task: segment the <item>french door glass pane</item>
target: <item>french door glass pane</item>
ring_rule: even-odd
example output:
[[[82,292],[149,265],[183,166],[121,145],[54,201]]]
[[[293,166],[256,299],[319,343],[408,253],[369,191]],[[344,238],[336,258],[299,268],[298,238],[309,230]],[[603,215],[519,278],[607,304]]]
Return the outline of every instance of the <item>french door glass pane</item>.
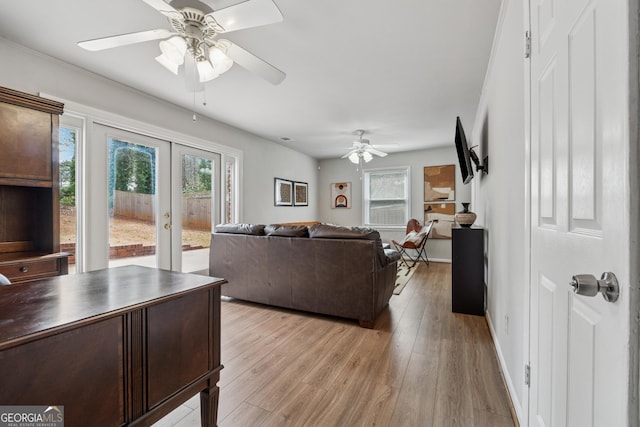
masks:
[[[181,158],[182,170],[181,180],[182,184],[182,234],[181,238],[182,248],[182,272],[190,272],[207,269],[208,265],[208,250],[210,243],[210,235],[212,227],[212,195],[214,168],[212,160],[184,153]]]
[[[108,138],[108,168],[109,250],[109,267],[125,263],[152,266],[156,267],[156,208],[157,204],[156,193],[156,163],[157,149],[152,147],[130,143],[112,138]]]

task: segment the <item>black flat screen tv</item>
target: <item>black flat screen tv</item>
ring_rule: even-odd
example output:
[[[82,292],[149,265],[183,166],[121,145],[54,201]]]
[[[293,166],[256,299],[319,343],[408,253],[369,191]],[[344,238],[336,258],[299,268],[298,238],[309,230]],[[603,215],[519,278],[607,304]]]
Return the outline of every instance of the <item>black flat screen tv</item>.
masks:
[[[472,180],[474,176],[469,148],[467,142],[463,127],[459,116],[456,120],[455,143],[459,162],[459,166],[462,177],[463,183],[466,184]]]

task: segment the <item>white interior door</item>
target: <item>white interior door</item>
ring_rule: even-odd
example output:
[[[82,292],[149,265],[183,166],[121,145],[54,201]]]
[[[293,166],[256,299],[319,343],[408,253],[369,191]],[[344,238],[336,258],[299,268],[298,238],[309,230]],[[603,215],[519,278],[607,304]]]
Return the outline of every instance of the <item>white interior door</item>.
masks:
[[[628,408],[629,266],[628,119],[628,56],[626,0],[530,0],[532,46],[531,67],[531,210],[531,377],[529,426],[626,426]],[[621,284],[620,298],[614,303],[606,302],[602,296],[589,297],[574,294],[569,284],[575,274],[591,274],[599,278],[602,272],[614,272]]]

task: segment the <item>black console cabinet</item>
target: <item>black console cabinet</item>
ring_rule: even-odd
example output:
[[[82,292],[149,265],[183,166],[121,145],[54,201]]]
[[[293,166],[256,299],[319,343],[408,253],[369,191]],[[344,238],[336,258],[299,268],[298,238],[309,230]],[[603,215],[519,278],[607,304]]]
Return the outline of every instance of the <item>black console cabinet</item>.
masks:
[[[484,228],[461,228],[452,229],[452,312],[484,316],[485,312],[484,258]]]

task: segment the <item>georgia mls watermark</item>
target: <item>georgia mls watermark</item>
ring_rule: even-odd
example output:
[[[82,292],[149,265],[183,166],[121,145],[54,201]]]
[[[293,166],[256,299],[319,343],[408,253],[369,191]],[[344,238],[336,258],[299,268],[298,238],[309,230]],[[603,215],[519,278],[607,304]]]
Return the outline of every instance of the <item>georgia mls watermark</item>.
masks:
[[[21,406],[5,405],[0,407],[0,427],[64,427],[64,406]]]

